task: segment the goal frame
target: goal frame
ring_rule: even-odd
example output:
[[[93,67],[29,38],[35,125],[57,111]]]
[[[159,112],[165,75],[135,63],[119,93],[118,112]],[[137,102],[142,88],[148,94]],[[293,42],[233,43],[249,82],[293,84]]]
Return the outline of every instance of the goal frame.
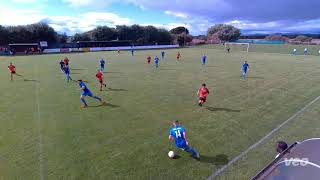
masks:
[[[249,52],[250,44],[251,43],[233,43],[227,42],[229,43],[225,43],[225,50],[226,50],[228,45],[247,45],[246,53],[247,52]]]

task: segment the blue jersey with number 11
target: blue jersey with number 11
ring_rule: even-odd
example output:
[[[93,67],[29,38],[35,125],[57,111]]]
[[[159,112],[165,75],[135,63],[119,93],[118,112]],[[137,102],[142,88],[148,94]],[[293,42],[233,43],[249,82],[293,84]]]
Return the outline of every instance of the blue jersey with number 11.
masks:
[[[242,71],[247,72],[249,65],[250,64],[244,63],[242,66]]]
[[[105,65],[105,62],[102,58],[100,61],[100,65],[103,66]]]
[[[176,126],[176,127],[170,129],[170,134],[174,139],[175,144],[178,148],[182,148],[186,146],[186,141],[183,134],[184,134],[185,130],[184,127],[180,126]]]

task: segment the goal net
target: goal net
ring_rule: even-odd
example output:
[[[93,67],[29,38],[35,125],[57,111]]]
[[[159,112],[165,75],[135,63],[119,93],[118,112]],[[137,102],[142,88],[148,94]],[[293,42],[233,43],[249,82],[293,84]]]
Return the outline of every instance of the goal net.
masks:
[[[227,51],[229,48],[230,52],[235,51],[242,51],[249,52],[250,44],[248,43],[225,43],[225,50]]]

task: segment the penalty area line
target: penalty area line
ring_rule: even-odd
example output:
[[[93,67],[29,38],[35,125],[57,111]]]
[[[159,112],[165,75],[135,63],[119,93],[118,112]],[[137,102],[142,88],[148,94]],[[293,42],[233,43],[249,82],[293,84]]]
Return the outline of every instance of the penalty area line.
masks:
[[[250,151],[255,148],[271,136],[277,131],[285,125],[294,119],[300,114],[313,104],[320,99],[320,96],[317,97],[307,104],[305,106],[295,113],[285,121],[279,125],[262,138],[260,140],[253,144],[248,148],[240,154],[234,158],[221,168],[211,174],[207,179],[207,180],[211,180],[215,178],[220,175],[220,174],[226,170],[232,165],[244,156]]]

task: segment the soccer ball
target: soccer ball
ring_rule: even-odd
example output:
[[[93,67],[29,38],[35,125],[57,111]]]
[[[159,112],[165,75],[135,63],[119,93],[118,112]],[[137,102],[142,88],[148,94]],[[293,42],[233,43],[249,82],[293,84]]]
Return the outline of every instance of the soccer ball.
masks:
[[[170,158],[174,158],[175,156],[175,155],[174,151],[169,151],[168,154],[169,159]]]

